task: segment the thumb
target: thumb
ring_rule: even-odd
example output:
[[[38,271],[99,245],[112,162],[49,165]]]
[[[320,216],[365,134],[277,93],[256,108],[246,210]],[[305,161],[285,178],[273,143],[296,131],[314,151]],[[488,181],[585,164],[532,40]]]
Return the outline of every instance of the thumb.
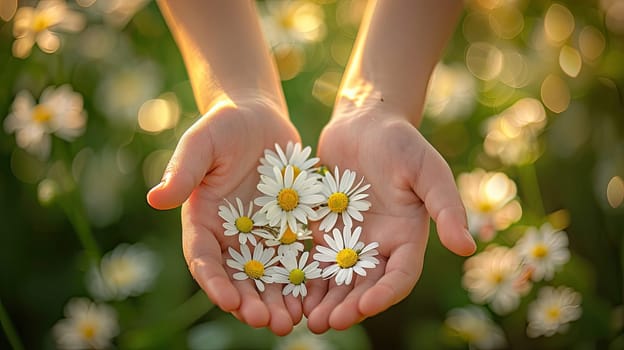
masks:
[[[414,190],[419,197],[423,200],[428,212],[436,223],[438,235],[442,244],[448,249],[457,254],[464,256],[471,255],[476,249],[476,245],[467,228],[466,213],[449,166],[439,153],[427,144],[420,166],[421,172],[417,175]]]
[[[213,151],[212,142],[208,127],[201,127],[202,123],[194,125],[189,129],[185,133],[180,140],[166,168],[161,182],[150,190],[147,195],[147,200],[150,206],[154,208],[163,210],[170,209],[180,206],[190,195],[195,188],[199,185],[211,167],[213,162]]]

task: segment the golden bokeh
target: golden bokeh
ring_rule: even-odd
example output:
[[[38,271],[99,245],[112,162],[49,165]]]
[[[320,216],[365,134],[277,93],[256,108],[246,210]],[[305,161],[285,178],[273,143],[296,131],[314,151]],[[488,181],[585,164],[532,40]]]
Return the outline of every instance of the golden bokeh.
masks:
[[[561,49],[559,57],[559,64],[564,73],[571,77],[577,77],[581,70],[582,66],[582,60],[581,55],[578,50],[570,46],[564,45]]]
[[[609,204],[612,208],[616,208],[620,206],[624,201],[624,180],[619,176],[614,176],[609,180],[607,187],[607,199]]]
[[[551,5],[549,9],[548,9],[544,18],[544,29],[547,37],[552,44],[560,44],[567,40],[574,30],[575,24],[574,16],[567,7],[557,3]]]
[[[585,59],[591,62],[597,60],[602,54],[606,46],[606,41],[604,36],[601,31],[592,26],[585,26],[581,31],[579,35],[579,48],[581,53]]]
[[[487,42],[476,42],[469,46],[466,52],[466,64],[470,72],[476,77],[482,80],[491,80],[497,78],[503,68],[504,60],[503,62],[504,57],[501,51],[495,46]]]
[[[548,74],[542,83],[540,93],[544,105],[550,110],[555,113],[560,113],[566,110],[569,106],[571,98],[570,92],[568,86],[564,80],[558,76],[553,74]]]
[[[143,103],[139,109],[138,116],[138,123],[140,128],[145,131],[156,133],[175,127],[179,119],[180,111],[175,95],[171,93],[166,93],[160,98],[148,100]]]

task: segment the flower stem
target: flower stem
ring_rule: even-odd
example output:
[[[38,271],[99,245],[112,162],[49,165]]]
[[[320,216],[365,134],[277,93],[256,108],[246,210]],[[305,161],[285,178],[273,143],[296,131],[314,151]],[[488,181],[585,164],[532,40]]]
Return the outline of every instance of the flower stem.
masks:
[[[0,299],[0,321],[2,328],[8,339],[9,343],[14,350],[20,350],[24,349],[23,345],[9,317],[8,313],[5,309]]]
[[[540,221],[545,215],[545,210],[543,204],[543,200],[540,189],[536,170],[534,164],[530,163],[523,166],[517,167],[520,180],[524,201],[537,217]]]
[[[164,318],[157,321],[151,325],[145,328],[127,332],[121,340],[121,347],[133,349],[138,348],[151,348],[160,343],[169,336],[189,327],[214,307],[214,304],[210,302],[204,291],[200,289],[193,295]]]
[[[101,257],[101,253],[93,234],[80,200],[73,200],[72,203],[78,205],[72,206],[67,206],[64,208],[67,216],[84,248],[91,263],[95,265],[99,263]]]

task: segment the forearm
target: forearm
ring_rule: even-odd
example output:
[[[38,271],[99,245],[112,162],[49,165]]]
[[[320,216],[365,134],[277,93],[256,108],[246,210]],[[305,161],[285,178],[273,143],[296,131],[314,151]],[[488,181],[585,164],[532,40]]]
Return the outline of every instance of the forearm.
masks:
[[[234,99],[238,96],[256,96],[270,100],[286,115],[287,111],[279,79],[269,50],[264,41],[258,19],[254,1],[227,1],[159,0],[158,4],[179,48],[186,66],[200,112],[205,113],[214,104],[224,99]]]
[[[385,1],[370,0],[362,22],[353,53],[346,70],[342,85],[337,96],[337,110],[364,104],[369,107],[375,104],[380,104],[383,110],[396,115],[406,116],[416,126],[420,122],[428,81],[432,71],[441,56],[445,46],[453,31],[463,3],[458,0],[425,0]],[[336,113],[339,117],[349,113]]]

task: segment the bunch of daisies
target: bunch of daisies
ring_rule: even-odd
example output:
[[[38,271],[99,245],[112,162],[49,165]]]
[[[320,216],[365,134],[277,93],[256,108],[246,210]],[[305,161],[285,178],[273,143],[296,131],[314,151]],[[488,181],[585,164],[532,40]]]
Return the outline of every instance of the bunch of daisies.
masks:
[[[223,224],[225,236],[238,236],[239,249],[227,248],[232,259],[227,259],[226,264],[237,271],[232,275],[235,280],[252,279],[260,293],[265,290],[265,283],[284,283],[283,295],[307,296],[306,281],[317,278],[334,279],[338,285],[349,284],[353,281],[353,273],[366,277],[366,269],[374,268],[379,262],[376,257],[378,242],[366,244],[360,241],[362,227],[354,227],[354,221],[363,222],[362,213],[370,208],[365,191],[371,186],[363,183],[363,177],[356,184],[356,173],[348,169],[341,173],[337,166],[333,173],[322,167],[315,167],[320,158],[310,158],[311,148],[288,142],[285,153],[277,143],[274,150],[266,150],[258,168],[261,177],[257,188],[263,195],[250,202],[247,208],[239,198],[235,199],[235,205],[225,199],[226,205],[219,206],[219,216],[225,220]],[[327,246],[303,244],[312,240],[312,231],[308,229],[308,222],[322,220],[318,229],[325,232],[324,237]],[[344,225],[343,229],[334,228],[340,216]],[[310,261],[311,249],[317,250]],[[327,266],[321,269],[321,263]]]

